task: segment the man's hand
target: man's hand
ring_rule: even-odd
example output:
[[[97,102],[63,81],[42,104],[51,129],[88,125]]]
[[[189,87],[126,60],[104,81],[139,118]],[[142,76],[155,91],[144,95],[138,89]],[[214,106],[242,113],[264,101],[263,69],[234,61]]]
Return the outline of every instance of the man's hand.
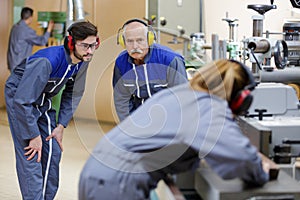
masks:
[[[47,23],[49,23],[47,28],[47,32],[51,33],[54,27],[54,22],[55,21],[51,20]]]
[[[63,147],[62,143],[63,135],[64,126],[60,124],[58,124],[56,128],[52,131],[51,135],[46,138],[46,141],[49,141],[51,138],[55,138],[57,141],[61,149],[61,151],[63,151]]]
[[[23,149],[27,151],[27,152],[23,155],[28,156],[27,160],[31,160],[35,155],[37,152],[38,154],[37,162],[40,162],[41,161],[42,149],[42,140],[40,135],[38,135],[38,136],[34,138],[29,141],[29,145]]]

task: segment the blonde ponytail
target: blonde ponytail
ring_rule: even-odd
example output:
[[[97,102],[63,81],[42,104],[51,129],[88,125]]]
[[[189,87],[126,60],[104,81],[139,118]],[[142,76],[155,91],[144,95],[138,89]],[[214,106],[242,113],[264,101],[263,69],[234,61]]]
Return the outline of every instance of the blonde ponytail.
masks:
[[[243,83],[238,85],[244,85],[243,80],[240,74],[241,74],[240,68],[239,64],[226,59],[222,59],[212,62],[201,68],[199,70],[190,81],[191,88],[198,91],[204,91],[210,94],[215,95],[225,100],[230,101],[231,99],[234,84],[242,82]]]

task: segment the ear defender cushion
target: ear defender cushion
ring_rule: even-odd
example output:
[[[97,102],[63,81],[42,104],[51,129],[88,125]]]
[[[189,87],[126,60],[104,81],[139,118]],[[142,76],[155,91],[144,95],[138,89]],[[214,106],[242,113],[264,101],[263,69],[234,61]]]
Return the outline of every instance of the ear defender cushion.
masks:
[[[155,41],[155,35],[153,31],[148,31],[148,38],[147,36],[148,41],[148,45],[151,46]]]
[[[97,46],[96,45],[95,49],[98,49],[100,45],[100,41],[99,37],[96,38]]]
[[[238,115],[245,114],[245,113],[249,108],[250,107],[253,100],[253,96],[251,95],[251,91],[247,89],[240,91],[232,101],[231,100],[230,107],[231,109],[234,114]]]
[[[74,50],[74,46],[73,37],[70,35],[68,35],[67,39],[68,37],[68,47],[70,51]]]
[[[123,34],[118,34],[118,44],[122,46],[124,48],[126,48],[124,40]]]

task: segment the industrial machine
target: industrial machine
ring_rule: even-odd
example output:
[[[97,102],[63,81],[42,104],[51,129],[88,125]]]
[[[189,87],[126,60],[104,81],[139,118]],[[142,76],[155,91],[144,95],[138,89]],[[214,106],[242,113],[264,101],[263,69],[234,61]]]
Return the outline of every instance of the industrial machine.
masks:
[[[58,44],[62,44],[61,43],[65,35],[66,23],[66,12],[43,12],[39,11],[38,14],[38,21],[41,27],[45,29],[48,27],[48,22],[51,20],[55,21],[54,22],[54,27],[52,33],[52,37],[56,39]]]
[[[55,39],[56,40],[54,44],[52,45],[58,45],[62,44],[63,39],[66,34],[66,31],[69,26],[75,21],[80,20],[84,20],[85,18],[85,13],[84,13],[82,0],[67,0],[67,12],[51,11],[47,12],[43,12],[39,11],[38,14],[38,22],[43,29],[46,30],[49,21],[52,20],[54,21],[54,26],[51,37]]]
[[[194,177],[195,189],[203,199],[223,200],[228,199],[266,200],[270,199],[275,200],[289,200],[300,199],[300,167],[298,157],[300,157],[300,86],[299,50],[300,45],[298,31],[299,23],[286,23],[282,33],[284,40],[275,40],[268,37],[272,34],[263,35],[263,21],[265,13],[276,8],[272,0],[270,5],[249,5],[248,8],[256,11],[260,14],[253,17],[253,35],[243,41],[244,45],[244,52],[241,56],[249,55],[249,59],[252,64],[252,71],[257,79],[258,84],[256,88],[252,93],[254,100],[247,114],[237,119],[239,125],[243,133],[248,136],[252,144],[256,146],[258,150],[270,158],[278,165],[280,169],[278,177],[276,181],[271,181],[262,187],[258,188],[250,187],[246,185],[239,179],[229,180],[223,180],[218,176],[207,166],[203,166],[198,169]],[[297,0],[290,0],[294,7],[300,8],[300,2]],[[274,57],[276,68],[271,66],[270,61]],[[243,61],[247,61],[246,56]]]
[[[295,168],[296,158],[300,156],[300,145],[300,105],[298,97],[295,91],[291,86],[281,83],[276,83],[260,83],[252,93],[254,98],[253,102],[246,116],[240,118],[239,122],[243,132],[248,136],[253,144],[255,144],[260,151],[271,158],[279,165],[284,164],[284,168],[289,171],[290,175],[295,178],[300,179],[300,177],[296,177],[296,172],[300,170]]]
[[[270,4],[272,5],[265,5],[256,4],[252,5],[248,5],[247,9],[252,9],[260,15],[255,15],[252,17],[253,21],[253,33],[252,37],[247,38],[243,41],[246,47],[244,47],[250,56],[250,61],[252,64],[252,72],[257,74],[259,70],[269,70],[273,68],[270,65],[272,56],[275,62],[276,68],[280,69],[284,69],[287,65],[287,55],[288,51],[286,42],[283,40],[278,40],[270,38],[268,33],[268,37],[263,37],[263,26],[264,14],[269,11],[277,8],[276,5]]]
[[[294,90],[291,86],[281,83],[259,83],[256,88],[252,93],[254,100],[246,116],[239,117],[237,121],[243,133],[248,136],[252,144],[256,146],[260,152],[268,156],[276,162],[280,169],[277,180],[272,180],[262,187],[252,187],[243,183],[240,179],[224,180],[214,173],[207,165],[203,165],[196,171],[194,179],[195,189],[200,196],[204,199],[222,200],[231,199],[262,200],[293,200],[300,199],[300,188],[299,179],[300,171],[298,167],[296,158],[300,153],[300,104],[297,96]]]
[[[222,200],[233,199],[260,200],[293,200],[300,199],[300,171],[298,167],[296,158],[300,153],[300,104],[297,96],[294,90],[291,86],[281,83],[260,83],[253,92],[254,100],[247,115],[237,119],[243,133],[248,136],[252,144],[256,146],[260,152],[268,156],[276,162],[280,169],[277,179],[267,183],[262,187],[252,187],[243,183],[240,179],[224,180],[217,175],[206,165],[202,165],[196,172],[194,176],[194,187],[198,194],[204,199]]]
[[[203,47],[205,44],[206,43],[205,38],[205,34],[201,32],[196,32],[198,33],[192,33],[190,36],[190,47],[189,49],[191,60],[199,60],[200,63],[205,56],[206,52],[204,48]],[[202,64],[203,66],[203,63]]]
[[[233,59],[237,60],[240,55],[240,45],[237,38],[237,32],[238,22],[237,24],[238,19],[232,19],[228,18],[228,13],[226,13],[226,18],[222,19],[222,20],[227,22],[229,27],[229,39],[227,43],[227,50],[229,53],[229,59]]]
[[[191,79],[196,71],[201,67],[207,62],[207,58],[206,51],[204,47],[206,42],[204,33],[200,32],[196,32],[198,33],[192,33],[190,36],[190,41],[187,55],[185,56],[186,72],[187,70],[188,79]]]
[[[279,172],[278,180],[270,181],[262,187],[252,187],[244,183],[239,179],[225,180],[221,179],[218,175],[213,172],[209,167],[203,166],[196,171],[195,178],[195,188],[202,198],[206,200],[236,200],[234,199],[243,200],[295,200],[300,199],[300,184],[284,172]]]
[[[252,72],[257,75],[258,86],[252,93],[254,98],[253,102],[246,116],[240,118],[239,122],[243,131],[250,139],[253,144],[263,153],[272,159],[294,178],[298,180],[300,179],[299,175],[298,162],[296,158],[300,156],[300,102],[300,68],[288,66],[288,46],[285,41],[286,39],[298,40],[297,35],[293,32],[288,32],[291,34],[281,33],[285,36],[285,40],[275,40],[262,37],[263,33],[262,25],[263,15],[268,11],[276,8],[272,0],[270,5],[248,5],[248,8],[253,9],[262,15],[259,17],[253,17],[253,37],[249,38],[247,42],[247,48],[251,51],[250,60],[252,63]],[[270,66],[270,60],[273,55],[277,70]],[[292,61],[299,62],[293,56],[289,58]],[[298,52],[299,45],[295,50]]]
[[[243,131],[250,139],[253,144],[263,153],[272,159],[285,171],[293,178],[299,181],[300,177],[298,172],[300,171],[298,158],[300,155],[300,102],[300,70],[298,66],[299,60],[297,56],[299,52],[298,31],[295,25],[289,23],[284,25],[284,40],[280,42],[282,46],[283,56],[276,52],[280,49],[278,40],[275,44],[261,38],[259,44],[248,42],[248,47],[254,49],[261,44],[260,50],[267,49],[268,44],[274,45],[271,55],[275,56],[275,62],[277,69],[261,69],[258,71],[259,81],[260,82],[253,92],[254,100],[246,116],[239,119],[240,125]],[[254,51],[253,58],[255,59],[260,52],[264,59],[270,55],[263,51]],[[262,11],[274,8],[266,6],[267,7],[259,7]],[[288,64],[292,64],[296,66],[284,67]],[[300,4],[291,0],[292,4]],[[256,58],[255,63],[259,64]],[[285,41],[291,41],[290,43]]]
[[[300,21],[287,20],[284,24],[283,26],[284,40],[287,44],[288,50],[288,59],[289,65],[300,66],[300,36]]]

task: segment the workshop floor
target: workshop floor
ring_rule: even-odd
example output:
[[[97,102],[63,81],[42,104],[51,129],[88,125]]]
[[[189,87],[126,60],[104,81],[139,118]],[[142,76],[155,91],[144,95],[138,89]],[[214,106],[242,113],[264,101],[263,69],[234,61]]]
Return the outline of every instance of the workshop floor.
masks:
[[[80,172],[91,151],[103,134],[110,130],[114,126],[113,124],[92,122],[87,120],[74,120],[65,131],[63,140],[64,150],[60,167],[61,171],[60,176],[60,186],[55,200],[77,200],[77,188]],[[5,110],[0,110],[0,186],[0,199],[9,200],[14,200],[21,199],[21,196],[17,180],[15,168],[15,159],[12,140]]]

